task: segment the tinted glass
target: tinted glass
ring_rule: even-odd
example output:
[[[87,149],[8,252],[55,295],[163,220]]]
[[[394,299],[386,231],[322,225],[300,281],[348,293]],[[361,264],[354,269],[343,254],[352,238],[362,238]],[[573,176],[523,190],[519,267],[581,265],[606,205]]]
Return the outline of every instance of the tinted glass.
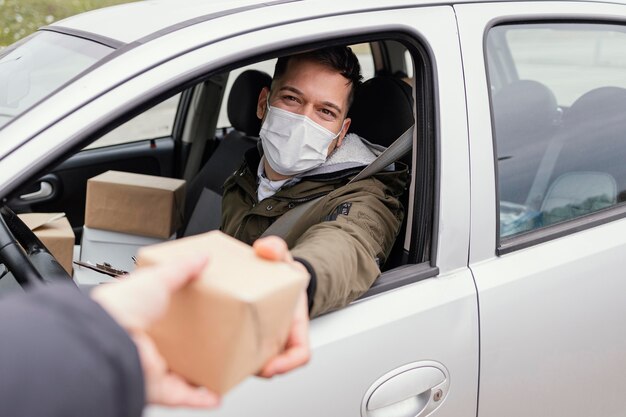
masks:
[[[626,34],[621,26],[582,24],[554,24],[500,25],[489,32],[487,44],[487,59],[492,90],[492,107],[496,142],[500,213],[500,237],[511,236],[538,228],[562,222],[626,202],[626,96]]]

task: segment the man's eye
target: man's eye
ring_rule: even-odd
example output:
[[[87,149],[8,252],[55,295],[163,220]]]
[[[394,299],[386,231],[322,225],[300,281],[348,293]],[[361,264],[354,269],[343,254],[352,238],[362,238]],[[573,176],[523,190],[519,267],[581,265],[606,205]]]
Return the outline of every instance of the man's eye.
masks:
[[[327,118],[333,119],[336,118],[336,114],[332,111],[328,109],[321,109],[321,112],[324,117]]]
[[[291,102],[298,102],[298,99],[294,96],[289,95],[285,95],[284,97],[283,95],[283,100]]]

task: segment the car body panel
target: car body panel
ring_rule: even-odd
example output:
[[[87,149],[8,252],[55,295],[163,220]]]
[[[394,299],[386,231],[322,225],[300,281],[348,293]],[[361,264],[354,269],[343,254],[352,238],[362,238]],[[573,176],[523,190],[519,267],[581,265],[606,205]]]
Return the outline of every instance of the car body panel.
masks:
[[[546,415],[557,416],[624,415],[622,389],[626,381],[626,337],[621,324],[626,308],[621,296],[626,289],[623,273],[626,263],[623,255],[626,248],[626,219],[618,220],[543,243],[496,257],[497,201],[490,111],[484,49],[486,30],[494,23],[516,21],[525,23],[537,19],[553,22],[579,21],[626,22],[623,6],[593,3],[537,2],[455,6],[464,57],[469,115],[472,191],[472,225],[470,263],[478,290],[480,310],[481,349],[479,417]]]
[[[433,412],[432,416],[475,416],[476,404],[473,390],[477,388],[477,364],[474,360],[478,353],[476,300],[470,274],[466,271],[422,281],[352,305],[340,311],[312,320],[311,328],[312,360],[307,366],[290,374],[268,381],[251,377],[227,395],[221,408],[211,413],[217,416],[263,415],[316,417],[320,415],[345,416],[359,415],[361,404],[370,385],[389,371],[417,360],[433,359],[446,366],[450,373],[450,389],[440,406]],[[175,410],[153,407],[145,415],[152,417],[184,417],[196,415],[190,410]],[[446,338],[446,343],[442,345],[441,338]]]

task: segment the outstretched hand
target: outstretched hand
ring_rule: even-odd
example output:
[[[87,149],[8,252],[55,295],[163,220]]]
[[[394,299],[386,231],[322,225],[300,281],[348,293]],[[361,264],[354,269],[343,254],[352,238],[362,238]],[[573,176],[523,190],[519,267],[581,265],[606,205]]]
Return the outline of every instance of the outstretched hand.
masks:
[[[91,296],[97,302],[125,329],[136,344],[143,369],[147,402],[160,405],[211,408],[216,407],[220,401],[219,396],[203,388],[192,386],[180,376],[168,370],[166,362],[157,349],[153,341],[146,332],[149,326],[165,314],[171,298],[174,293],[198,277],[206,263],[206,259],[180,260],[175,263],[143,268],[134,272],[120,282],[102,285],[92,291]]]
[[[264,377],[269,378],[275,375],[286,373],[298,367],[305,365],[310,359],[309,334],[309,319],[307,297],[304,291],[299,300],[294,314],[292,323],[286,344],[284,350],[266,363],[258,375]],[[257,255],[268,260],[282,261],[290,264],[295,268],[308,272],[305,267],[300,262],[294,261],[284,240],[275,236],[268,236],[254,242],[253,247]]]

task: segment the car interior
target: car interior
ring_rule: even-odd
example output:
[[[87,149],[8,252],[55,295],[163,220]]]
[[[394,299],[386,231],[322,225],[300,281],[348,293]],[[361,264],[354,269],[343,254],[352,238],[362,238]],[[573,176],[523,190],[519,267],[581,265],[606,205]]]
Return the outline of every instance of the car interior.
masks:
[[[182,237],[219,227],[221,189],[225,179],[237,169],[245,151],[258,145],[260,122],[256,116],[257,96],[263,87],[269,86],[275,58],[270,57],[244,66],[229,65],[228,71],[210,74],[193,85],[177,91],[159,103],[146,103],[141,111],[134,109],[125,120],[120,121],[104,136],[90,139],[83,149],[51,168],[37,179],[13,194],[8,205],[14,212],[65,213],[75,234],[75,260],[79,257],[84,218],[87,180],[109,170],[186,179],[185,223],[176,236]],[[431,95],[426,53],[416,46],[393,39],[376,39],[352,44],[362,63],[365,81],[356,94],[348,116],[352,118],[350,131],[386,147],[416,122],[417,148],[400,159],[410,167],[413,179],[401,199],[405,209],[405,218],[395,245],[382,271],[392,270],[407,264],[428,262],[433,215],[432,209],[424,209],[432,203],[434,175],[434,145],[430,143],[434,124],[424,122],[433,116],[429,105],[416,105],[416,97],[424,100]],[[211,216],[202,216],[202,223],[190,225],[198,199],[203,192],[210,192],[216,196]],[[142,120],[143,129],[159,131],[159,135],[141,132],[137,120]],[[107,262],[105,254],[101,259],[86,260],[92,263]],[[404,284],[400,283],[386,282],[388,288]],[[416,214],[413,208],[421,208]]]

